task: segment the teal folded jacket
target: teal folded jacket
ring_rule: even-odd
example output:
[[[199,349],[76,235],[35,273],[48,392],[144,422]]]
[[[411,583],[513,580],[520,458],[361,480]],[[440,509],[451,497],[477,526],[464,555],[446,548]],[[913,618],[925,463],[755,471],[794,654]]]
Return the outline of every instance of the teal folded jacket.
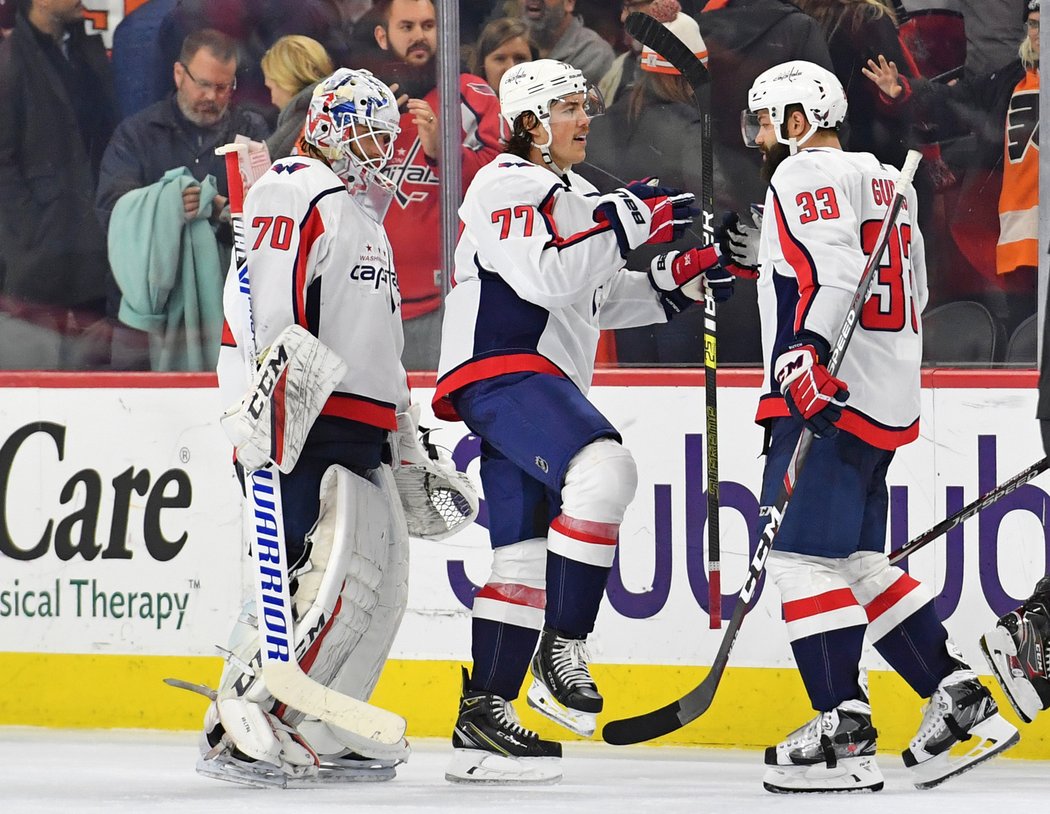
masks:
[[[188,223],[184,217],[182,193],[185,188],[198,183],[186,168],[171,169],[154,184],[125,193],[117,202],[112,213],[108,237],[109,260],[122,296],[118,319],[126,325],[149,333],[151,366],[155,371],[214,370],[223,324],[222,299],[223,272],[215,234],[209,222],[217,189],[214,178],[208,175],[201,184],[201,207],[196,217]]]

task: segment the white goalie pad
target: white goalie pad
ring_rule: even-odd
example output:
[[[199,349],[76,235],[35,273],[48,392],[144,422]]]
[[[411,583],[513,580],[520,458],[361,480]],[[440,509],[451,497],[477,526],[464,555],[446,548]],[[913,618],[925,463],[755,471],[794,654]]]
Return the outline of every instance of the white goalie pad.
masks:
[[[419,406],[413,403],[407,412],[398,414],[398,430],[396,435],[395,452],[400,464],[394,469],[394,477],[410,536],[428,540],[442,540],[465,528],[476,518],[479,508],[477,492],[469,476],[457,470],[449,452],[432,444],[428,439],[429,431],[418,427]]]
[[[385,661],[407,603],[407,544],[396,542],[405,537],[396,505],[393,510],[386,490],[340,466],[330,466],[321,481],[319,518],[307,536],[308,563],[295,573],[295,651],[301,667],[314,681],[366,701]],[[238,696],[267,708],[274,703],[259,669],[258,632],[250,615],[244,614],[232,637],[218,698]],[[350,748],[367,757],[404,760],[409,752],[405,740],[390,747],[340,728],[340,751]],[[311,745],[311,724],[301,712],[278,705],[276,712],[281,720],[296,728]],[[368,682],[348,683],[339,679],[347,665],[373,678]],[[382,484],[381,470],[375,470],[376,482]],[[322,746],[314,747],[320,754],[328,751]]]
[[[408,531],[398,504],[396,489],[390,467],[384,466],[370,473],[371,482],[381,489],[390,509],[390,533],[376,607],[372,612],[370,624],[330,684],[332,688],[344,694],[364,700],[370,698],[385,664],[407,606],[408,595],[409,551]],[[308,718],[300,723],[299,729],[322,756],[336,754],[347,749],[355,749],[356,738],[339,728],[315,719]]]
[[[249,390],[239,402],[228,409],[220,420],[223,430],[236,448],[238,461],[250,472],[272,463],[283,473],[291,472],[296,463],[310,429],[333,390],[346,374],[347,367],[337,354],[300,326],[292,325],[284,329],[263,355]]]

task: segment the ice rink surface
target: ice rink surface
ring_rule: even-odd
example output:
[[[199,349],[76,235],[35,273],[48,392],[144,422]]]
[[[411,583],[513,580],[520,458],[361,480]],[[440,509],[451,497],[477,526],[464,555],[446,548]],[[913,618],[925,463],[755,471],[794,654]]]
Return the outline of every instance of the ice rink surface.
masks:
[[[742,812],[882,814],[886,812],[957,814],[1003,810],[1044,811],[1050,788],[1050,763],[999,759],[926,792],[915,791],[897,755],[879,756],[887,784],[880,794],[775,796],[762,790],[761,752],[645,747],[619,748],[598,744],[568,744],[564,761],[565,779],[558,786],[468,787],[449,784],[442,777],[451,746],[444,740],[416,740],[410,762],[389,782],[294,790],[252,789],[197,776],[193,769],[197,754],[194,734],[116,731],[68,731],[0,727],[0,811],[4,814],[43,814],[79,812],[131,812],[147,814],[170,812],[285,814],[292,812],[435,812],[541,812],[545,814],[673,814],[677,812],[734,814]]]

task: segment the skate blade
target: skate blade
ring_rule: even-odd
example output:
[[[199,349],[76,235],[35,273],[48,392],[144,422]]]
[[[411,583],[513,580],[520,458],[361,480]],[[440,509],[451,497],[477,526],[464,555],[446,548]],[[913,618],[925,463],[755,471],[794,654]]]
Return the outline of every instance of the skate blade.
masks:
[[[544,716],[577,734],[589,738],[596,732],[597,717],[595,713],[582,712],[568,708],[558,702],[546,686],[534,678],[527,694],[527,702],[529,706]]]
[[[807,766],[769,766],[763,778],[763,786],[767,791],[778,794],[795,793],[833,793],[878,792],[884,787],[884,778],[873,756],[840,759],[834,769],[822,764]]]
[[[279,771],[274,767],[268,767],[264,764],[248,764],[219,757],[211,759],[200,757],[195,767],[197,773],[205,777],[255,788],[290,788],[289,782],[296,779]]]
[[[980,638],[980,646],[993,675],[1016,714],[1024,723],[1031,723],[1042,707],[1038,693],[1026,677],[1015,677],[1010,667],[1010,657],[1016,657],[1016,644],[1009,632],[998,626]]]
[[[974,727],[970,731],[971,736],[977,739],[977,743],[964,754],[955,756],[945,752],[927,761],[910,767],[915,777],[914,784],[917,789],[931,789],[951,778],[968,771],[1017,744],[1020,739],[1019,731],[1000,715],[996,714]]]
[[[383,782],[396,778],[396,771],[393,766],[378,767],[366,769],[343,767],[326,767],[322,764],[316,777],[288,778],[284,786],[289,789],[308,788],[320,786],[330,786],[355,783]]]
[[[549,785],[559,783],[562,779],[561,758],[549,757],[518,758],[472,749],[455,749],[444,778],[451,783],[470,785]]]

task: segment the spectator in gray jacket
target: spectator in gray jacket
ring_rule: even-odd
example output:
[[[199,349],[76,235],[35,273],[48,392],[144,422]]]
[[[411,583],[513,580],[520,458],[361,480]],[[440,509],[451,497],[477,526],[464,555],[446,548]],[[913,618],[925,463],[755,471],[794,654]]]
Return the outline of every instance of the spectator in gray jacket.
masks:
[[[585,27],[581,19],[574,15],[576,0],[523,0],[521,6],[521,18],[529,27],[533,40],[539,51],[539,57],[552,59],[567,63],[580,70],[592,84],[597,85],[609,69],[615,59],[612,46],[591,29]]]

